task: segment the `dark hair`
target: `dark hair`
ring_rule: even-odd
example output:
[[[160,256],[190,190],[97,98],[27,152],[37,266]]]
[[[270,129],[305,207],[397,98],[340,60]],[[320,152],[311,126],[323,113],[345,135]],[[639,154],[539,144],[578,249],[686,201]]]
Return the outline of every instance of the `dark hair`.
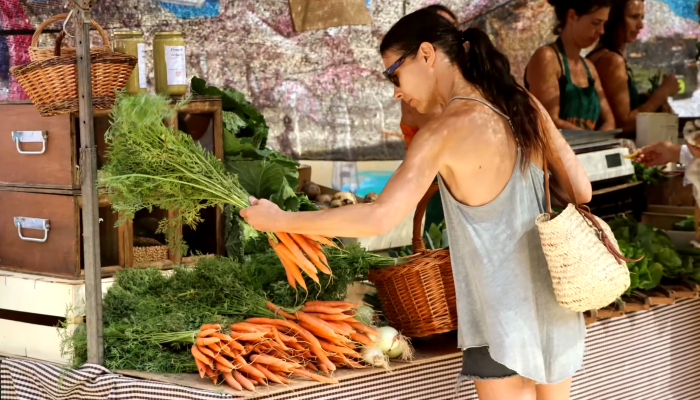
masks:
[[[699,20],[700,18],[700,1],[698,1],[695,6],[695,7],[696,15],[697,13]]]
[[[554,35],[560,35],[566,24],[568,11],[572,8],[578,16],[586,15],[594,12],[601,8],[610,7],[611,3],[611,0],[548,0],[548,3],[553,6],[558,22],[553,31]]]
[[[605,31],[601,37],[599,47],[603,47],[612,51],[618,51],[620,47],[621,43],[619,43],[618,33],[621,28],[624,28],[625,22],[625,10],[626,6],[631,0],[612,0],[612,3],[608,20],[605,26]]]
[[[457,65],[465,79],[477,87],[485,99],[510,118],[513,128],[513,134],[522,152],[522,167],[526,166],[533,151],[543,151],[545,142],[544,136],[540,129],[540,112],[525,89],[517,83],[511,72],[509,59],[496,49],[487,35],[478,28],[470,28],[462,32],[446,19],[432,12],[425,10],[419,10],[405,16],[394,25],[384,37],[379,50],[383,54],[390,50],[403,54],[411,50],[410,56],[415,56],[421,43],[428,42],[445,54],[452,63]],[[468,48],[464,45],[469,42]]]
[[[440,4],[435,4],[426,7],[423,9],[428,10],[438,13],[438,12],[442,12],[450,16],[450,17],[453,21],[458,22],[458,18],[457,17],[452,10],[445,6]]]

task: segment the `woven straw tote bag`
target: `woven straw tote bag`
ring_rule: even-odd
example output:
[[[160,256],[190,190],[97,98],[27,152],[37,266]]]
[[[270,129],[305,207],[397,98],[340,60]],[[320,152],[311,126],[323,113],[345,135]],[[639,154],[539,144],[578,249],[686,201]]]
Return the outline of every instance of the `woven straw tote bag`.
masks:
[[[555,296],[560,305],[577,312],[600,309],[609,305],[622,295],[630,285],[630,275],[625,261],[634,261],[626,258],[620,253],[618,244],[610,228],[604,221],[593,215],[587,207],[578,203],[571,182],[555,149],[549,147],[544,164],[546,212],[538,216],[536,224],[552,280]],[[559,215],[551,212],[549,177],[547,165],[548,161],[558,171],[562,171],[561,183],[572,201]]]

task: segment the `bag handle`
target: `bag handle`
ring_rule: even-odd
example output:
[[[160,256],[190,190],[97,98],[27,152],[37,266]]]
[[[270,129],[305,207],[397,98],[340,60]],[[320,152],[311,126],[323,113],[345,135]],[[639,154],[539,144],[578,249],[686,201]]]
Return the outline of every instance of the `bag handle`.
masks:
[[[423,218],[426,212],[429,201],[439,188],[438,182],[433,182],[417,206],[413,220],[413,233],[412,242],[414,254],[426,250],[423,238],[422,227]]]
[[[37,47],[39,37],[47,26],[55,22],[60,20],[64,20],[68,17],[68,13],[61,14],[50,17],[39,25],[36,29],[33,35],[31,40],[30,47]],[[91,20],[90,23],[91,27],[95,29],[100,35],[103,41],[103,45],[109,47],[110,45],[109,37],[102,27],[94,20]]]

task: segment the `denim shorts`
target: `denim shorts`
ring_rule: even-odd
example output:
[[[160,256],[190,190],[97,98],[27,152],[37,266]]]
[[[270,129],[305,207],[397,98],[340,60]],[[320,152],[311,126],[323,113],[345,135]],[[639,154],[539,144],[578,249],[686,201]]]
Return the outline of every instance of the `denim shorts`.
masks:
[[[488,347],[480,347],[470,348],[463,351],[463,359],[461,375],[464,379],[475,380],[490,380],[510,378],[519,374],[510,369],[494,360],[490,355]]]

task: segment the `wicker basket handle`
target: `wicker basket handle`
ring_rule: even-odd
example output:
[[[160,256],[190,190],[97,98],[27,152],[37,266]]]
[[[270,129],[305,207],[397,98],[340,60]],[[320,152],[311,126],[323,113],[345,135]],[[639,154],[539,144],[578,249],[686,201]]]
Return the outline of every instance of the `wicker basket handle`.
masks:
[[[423,197],[418,204],[414,215],[413,224],[413,233],[412,242],[414,254],[425,250],[425,245],[422,232],[422,226],[423,218],[426,212],[429,201],[439,188],[438,182],[433,182]]]
[[[36,30],[31,40],[30,47],[36,47],[38,43],[39,37],[45,28],[49,25],[55,22],[60,20],[64,20],[68,17],[68,13],[64,13],[50,17],[39,25]],[[91,20],[90,24],[100,35],[105,46],[110,46],[109,36],[107,34],[104,30],[95,20]]]
[[[61,31],[55,41],[54,48],[54,56],[58,57],[59,56],[61,55],[61,45],[66,35],[66,31]]]

